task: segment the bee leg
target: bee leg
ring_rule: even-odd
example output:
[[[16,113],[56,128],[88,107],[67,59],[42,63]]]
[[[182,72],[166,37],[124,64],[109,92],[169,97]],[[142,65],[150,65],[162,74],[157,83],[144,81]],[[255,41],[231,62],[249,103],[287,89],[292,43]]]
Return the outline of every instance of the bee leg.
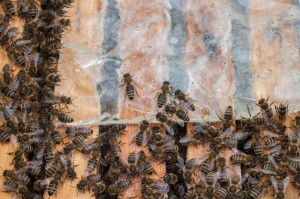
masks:
[[[158,96],[160,92],[156,92],[158,93],[156,95],[153,99],[157,98],[157,96]]]
[[[247,103],[247,109],[248,113],[250,116],[251,117],[252,117],[249,106]],[[257,103],[256,105],[258,105]]]
[[[141,98],[138,93],[136,89],[135,90],[134,88],[135,92],[139,98]]]

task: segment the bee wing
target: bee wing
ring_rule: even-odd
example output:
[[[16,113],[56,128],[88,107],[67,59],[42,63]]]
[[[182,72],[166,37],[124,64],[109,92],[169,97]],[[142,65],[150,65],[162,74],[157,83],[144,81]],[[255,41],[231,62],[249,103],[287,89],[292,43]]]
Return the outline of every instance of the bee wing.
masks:
[[[175,134],[173,128],[168,125],[169,124],[163,123],[164,126],[169,134],[173,136]]]
[[[39,160],[43,158],[44,151],[44,147],[43,147],[39,149],[36,154],[36,158]]]
[[[151,143],[150,148],[152,151],[156,149],[157,145],[156,144],[152,144]]]
[[[199,158],[198,159],[197,161],[196,159],[196,165],[200,165],[205,161],[207,160],[208,156],[209,155],[205,155]]]
[[[30,132],[29,131],[29,135],[33,136],[38,135],[40,135],[44,133],[45,132],[44,129],[37,129],[37,130]]]
[[[185,144],[189,144],[188,143],[197,141],[195,138],[190,135],[189,135],[182,137],[179,141],[179,143]]]
[[[144,163],[140,163],[138,166],[138,172],[141,173],[144,171],[145,165]]]
[[[202,182],[206,184],[206,177],[204,173],[200,171],[199,176],[199,177],[201,181]]]
[[[177,157],[178,164],[181,169],[184,167],[184,159],[180,156]]]
[[[240,184],[242,184],[248,179],[249,175],[249,173],[248,175],[247,173],[243,175],[241,180]]]
[[[134,132],[131,137],[131,139],[129,143],[131,144],[135,139],[137,135],[140,131],[140,130],[138,127]]]
[[[276,167],[274,168],[278,168],[278,165],[274,159],[272,155],[268,155],[268,160]]]
[[[280,152],[281,150],[281,145],[277,145],[275,146],[270,150],[270,154],[276,154]]]
[[[249,142],[248,140],[244,146],[244,149],[250,149],[252,146],[252,139],[249,140]]]
[[[206,132],[205,127],[206,129],[206,124],[198,123],[199,122],[195,123],[194,122],[193,129],[194,130],[198,132]]]
[[[147,136],[148,132],[146,131],[144,131],[143,134],[143,143],[142,141],[143,146],[146,146],[148,142],[147,143],[148,139],[147,141]]]
[[[61,156],[60,154],[60,159],[65,169],[69,168],[68,167],[68,165],[67,161],[68,157],[63,154]]]
[[[283,189],[284,194],[285,193],[288,185],[289,183],[289,177],[287,176],[283,181],[284,186]]]
[[[14,149],[17,150],[19,146],[17,139],[17,138],[13,133],[10,137],[10,139],[12,143]]]
[[[231,126],[224,130],[223,133],[225,134],[229,134],[233,132],[234,128],[235,127],[231,125]]]
[[[271,137],[277,137],[277,134],[274,133],[270,131],[265,131],[263,132],[264,136]]]
[[[183,106],[187,109],[191,111],[193,111],[191,107],[192,105],[193,107],[193,102],[191,98],[190,97],[186,97],[186,102],[183,103]]]
[[[175,140],[174,139],[166,141],[163,145],[164,147],[167,146],[171,146],[175,144]]]
[[[276,193],[278,193],[278,189],[277,182],[274,176],[271,177],[271,182],[273,186]]]
[[[179,126],[184,127],[185,123],[184,125],[184,121],[178,120],[176,122]]]

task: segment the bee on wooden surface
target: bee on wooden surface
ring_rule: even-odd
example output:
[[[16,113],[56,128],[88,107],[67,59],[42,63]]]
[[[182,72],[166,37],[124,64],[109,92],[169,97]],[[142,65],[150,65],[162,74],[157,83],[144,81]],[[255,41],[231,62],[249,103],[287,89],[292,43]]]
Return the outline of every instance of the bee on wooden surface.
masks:
[[[50,86],[52,86],[59,85],[57,84],[61,81],[60,76],[60,75],[55,73],[51,73],[47,75],[45,81],[46,79],[46,83]]]
[[[204,132],[198,132],[194,131],[194,132],[191,133],[193,134],[189,134],[181,138],[180,137],[179,143],[182,143],[180,144],[187,146],[185,145],[190,145],[197,144],[202,142],[206,142],[205,141],[207,137]]]
[[[264,180],[263,182],[259,182],[256,186],[253,187],[253,189],[251,189],[250,194],[250,198],[256,199],[260,198],[260,197],[264,192],[266,190],[272,185],[270,180]]]
[[[164,181],[170,185],[174,185],[178,182],[178,178],[176,174],[172,173],[166,173],[163,178]]]
[[[275,195],[276,199],[283,199],[285,198],[285,194],[287,187],[289,183],[289,177],[287,177],[283,180],[281,181],[277,181],[273,175],[271,178],[271,181],[275,191]]]
[[[130,187],[131,185],[131,181],[129,180],[128,180],[123,179],[119,180],[112,184],[108,186],[108,191],[109,195],[113,195],[112,196],[120,193],[124,191]]]
[[[263,151],[263,147],[264,147],[263,143],[259,141],[250,139],[244,146],[244,149],[248,149],[252,148],[254,152],[254,154],[258,155],[262,155]]]
[[[300,174],[299,173],[295,175],[292,182],[293,185],[298,188],[300,187]]]
[[[58,185],[58,180],[54,179],[50,181],[48,187],[48,195],[50,196],[54,195],[57,191]]]
[[[195,168],[197,164],[197,162],[195,158],[188,160],[184,166],[182,167],[183,175],[184,182],[187,184],[190,184],[193,180],[194,182],[193,176]]]
[[[138,168],[139,170],[144,172],[144,174],[148,174],[150,175],[154,173],[154,172],[156,173],[150,162],[147,159],[147,157],[144,151],[140,151],[140,152],[137,164],[138,164]]]
[[[1,129],[0,132],[0,141],[3,142],[7,143],[10,142],[10,135]]]
[[[1,92],[5,97],[12,98],[12,99],[16,98],[16,94],[17,95],[16,91],[6,86],[2,86],[4,87],[0,87],[1,91]]]
[[[222,121],[223,125],[223,130],[225,133],[230,132],[233,130],[235,120],[234,119],[233,115],[234,115],[232,106],[228,106],[225,111],[223,116],[221,118],[218,114],[218,118]]]
[[[143,144],[145,147],[147,144],[147,139],[149,132],[148,127],[149,129],[149,122],[147,120],[143,120],[140,124],[137,130],[133,133],[132,137],[132,141],[130,143],[134,140],[137,145],[140,146]]]
[[[175,141],[174,138],[168,135],[161,132],[159,127],[158,126],[159,131],[157,131],[152,128],[152,134],[150,138],[150,147],[155,145],[156,146],[161,146],[169,142],[173,143],[174,145]]]
[[[196,122],[197,123],[193,123],[193,130],[200,133],[206,133],[211,137],[218,137],[220,134],[219,130],[217,129],[213,126],[209,124],[204,123],[200,123]]]
[[[48,184],[46,180],[44,179],[42,180],[36,180],[34,183],[34,189],[39,192],[41,192],[45,190],[47,188]]]
[[[133,100],[135,96],[135,93],[139,96],[136,90],[136,89],[133,84],[136,84],[132,78],[133,76],[129,73],[127,73],[123,75],[123,80],[122,78],[121,86],[126,85],[125,90],[125,97],[126,95],[125,100],[127,96],[130,100]]]
[[[141,173],[141,169],[139,167],[138,162],[140,157],[141,151],[137,152],[133,152],[128,155],[128,160],[129,166],[128,171],[129,169],[129,175],[133,177],[136,176],[137,176]]]
[[[66,171],[67,175],[67,177],[71,179],[72,180],[78,177],[77,176],[77,175],[74,169],[74,168],[75,167],[69,166]]]
[[[116,125],[112,125],[110,129],[111,134],[112,133],[116,133],[119,134],[123,132],[124,130],[125,132],[126,126],[125,124],[114,124]]]
[[[0,38],[0,45],[4,45],[8,44],[9,40],[10,40],[15,37],[18,33],[18,29],[16,27],[8,29],[6,33]]]
[[[7,84],[9,84],[13,81],[14,75],[13,76],[13,71],[12,67],[8,64],[5,64],[2,69],[3,77],[2,77],[4,82]]]
[[[173,115],[175,115],[181,120],[185,121],[189,121],[188,111],[183,107],[181,106],[177,106],[175,103],[174,105],[168,104],[165,108],[165,112],[166,112],[168,116],[173,117]]]
[[[81,179],[77,184],[76,186],[78,190],[83,191],[88,188],[88,181],[85,179]]]
[[[195,111],[195,105],[193,104],[193,100],[185,94],[180,90],[176,90],[175,93],[175,98],[176,98],[181,102],[183,106],[189,110],[194,111]]]
[[[159,111],[156,115],[156,119],[161,123],[163,124],[167,131],[170,135],[174,135],[175,134],[174,129],[173,129],[176,123],[168,118],[168,116],[160,112]],[[184,126],[184,124],[178,123],[179,124]]]
[[[170,82],[168,81],[164,81],[162,86],[161,87],[161,92],[158,92],[156,96],[157,98],[157,107],[160,108],[164,106],[167,102],[168,100],[168,96],[169,98],[172,92],[172,87],[170,86]]]
[[[230,158],[231,162],[234,164],[239,164],[250,165],[254,158],[255,157],[253,157],[250,155],[248,155],[244,153],[238,151],[234,153]]]
[[[3,9],[7,16],[8,15],[14,16],[16,13],[15,8],[12,2],[10,1],[12,0],[4,0],[3,5]]]
[[[201,182],[203,186],[203,193],[204,197],[211,199],[214,198],[216,191],[215,187],[216,183],[216,180],[214,179],[205,178],[205,175],[202,173],[200,173],[200,176]]]
[[[4,18],[1,14],[0,25],[0,35],[4,35],[3,34],[8,27],[11,20],[11,16],[9,15],[5,15]]]
[[[256,105],[259,106],[264,115],[267,119],[271,119],[273,115],[273,111],[271,107],[274,102],[273,101],[270,105],[268,102],[269,96],[267,99],[261,98]]]
[[[296,128],[296,132],[299,139],[300,139],[300,116],[296,116],[293,121],[294,123],[293,127]]]
[[[101,181],[95,184],[91,187],[91,191],[95,193],[96,194],[100,194],[104,192],[105,191],[106,191],[107,186],[105,182],[101,180]]]
[[[289,143],[288,144],[287,154],[289,157],[296,158],[300,157],[299,144],[299,138],[296,136],[295,136],[293,132],[289,131],[288,134]]]
[[[86,177],[86,178],[89,184],[94,184],[100,181],[101,181],[101,174],[91,174]]]
[[[75,120],[74,119],[65,113],[57,109],[52,109],[51,112],[51,114],[55,115],[56,117],[57,115],[58,120],[63,123],[71,123]]]
[[[280,121],[284,121],[285,120],[288,113],[288,104],[285,105],[281,103],[280,102],[279,106],[275,106],[275,108],[278,118]]]
[[[26,64],[26,60],[25,58],[21,53],[17,52],[16,53],[12,53],[11,56],[13,61],[18,65],[24,67]]]

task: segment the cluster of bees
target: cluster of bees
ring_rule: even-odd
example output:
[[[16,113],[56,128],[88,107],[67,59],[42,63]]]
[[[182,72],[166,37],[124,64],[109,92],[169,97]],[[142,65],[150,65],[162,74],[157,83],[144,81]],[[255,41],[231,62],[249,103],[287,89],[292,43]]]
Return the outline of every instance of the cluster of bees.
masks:
[[[20,0],[16,1],[6,0],[1,0],[0,5],[2,9],[0,16],[0,45],[6,52],[11,62],[4,65],[0,73],[0,91],[1,95],[0,112],[1,123],[0,132],[0,142],[5,143],[12,142],[14,148],[12,164],[13,169],[3,170],[4,186],[5,191],[25,199],[34,198],[43,198],[44,192],[47,188],[49,197],[55,193],[60,182],[67,177],[74,179],[76,175],[72,159],[63,152],[55,149],[63,140],[61,134],[57,128],[57,122],[64,123],[73,122],[73,118],[69,116],[66,109],[72,104],[72,98],[57,94],[54,90],[61,80],[60,75],[57,71],[57,65],[62,47],[61,41],[64,33],[70,24],[70,20],[66,18],[66,10],[75,1],[71,0]],[[77,137],[72,138],[72,143],[76,144],[82,137],[86,138],[91,129],[86,128],[79,128],[74,130]],[[13,27],[14,20],[24,23],[22,33],[17,27]]]
[[[167,166],[167,171],[162,180],[144,179],[154,186],[143,185],[142,194],[143,198],[183,198],[187,199],[198,198],[215,198],[220,199],[239,198],[237,199],[248,198],[254,199],[261,198],[266,191],[272,191],[274,198],[280,199],[285,198],[285,193],[288,186],[300,187],[300,153],[299,149],[300,137],[300,116],[290,117],[294,124],[287,124],[288,111],[288,105],[274,102],[270,103],[268,98],[262,98],[255,102],[260,111],[253,117],[247,105],[249,117],[241,116],[240,120],[235,119],[232,106],[228,106],[222,115],[218,116],[222,127],[209,123],[194,123],[190,133],[178,136],[178,127],[189,121],[188,112],[196,110],[192,99],[179,90],[173,92],[169,81],[164,81],[160,92],[157,93],[157,108],[161,110],[157,113],[156,118],[166,129],[167,134],[162,134],[158,126],[152,126],[151,130],[146,130],[149,123],[145,120],[141,122],[139,129],[133,136],[136,144],[148,146],[152,158],[165,161]],[[185,146],[193,145],[197,147],[198,144],[204,144],[209,146],[210,152],[203,156],[187,160],[180,153]],[[136,92],[132,75],[128,73],[123,75],[123,82],[126,86],[125,91],[126,97],[133,101]],[[242,174],[232,172],[229,168],[228,164],[238,164],[242,170]],[[225,149],[233,151],[226,161]]]

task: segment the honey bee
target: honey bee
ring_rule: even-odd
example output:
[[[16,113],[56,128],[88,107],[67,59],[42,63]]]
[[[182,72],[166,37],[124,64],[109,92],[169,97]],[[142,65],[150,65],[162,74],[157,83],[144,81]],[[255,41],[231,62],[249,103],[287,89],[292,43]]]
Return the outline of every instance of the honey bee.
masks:
[[[129,100],[133,100],[135,96],[135,92],[136,93],[138,97],[139,96],[136,90],[136,89],[133,84],[134,84],[134,80],[132,78],[133,76],[129,73],[127,73],[123,75],[123,80],[122,78],[121,86],[126,85],[125,90],[125,96],[129,98]]]
[[[250,139],[244,146],[244,149],[248,149],[252,148],[254,152],[254,154],[258,155],[262,155],[263,151],[263,147],[264,147],[263,143],[262,143],[259,141],[254,140]]]
[[[183,107],[174,105],[166,105],[165,110],[165,111],[168,115],[172,117],[174,115],[176,115],[179,119],[184,121],[188,121],[190,120],[188,115],[188,111]]]
[[[106,190],[107,186],[105,182],[101,180],[101,181],[93,185],[91,189],[93,193],[94,192],[96,194],[100,194],[104,192]]]
[[[4,18],[1,14],[0,17],[1,17],[0,20],[0,35],[4,35],[3,34],[8,27],[11,19],[11,16],[9,15],[5,15]]]
[[[228,106],[225,111],[223,116],[221,118],[218,114],[219,119],[222,121],[223,125],[223,131],[226,133],[231,132],[233,129],[235,120],[234,119],[233,114],[233,110],[232,106]]]
[[[34,189],[39,192],[44,191],[47,187],[48,184],[46,180],[45,179],[43,180],[36,180],[34,183]]]
[[[112,196],[120,193],[124,191],[130,187],[131,185],[131,181],[129,180],[128,180],[123,179],[119,180],[112,184],[108,186],[108,191],[109,195],[113,195]]]
[[[260,197],[264,192],[264,191],[268,189],[268,187],[272,185],[270,180],[264,180],[264,181],[259,183],[251,189],[250,194],[250,198],[256,199],[260,198]]]
[[[16,53],[12,53],[11,56],[13,61],[18,65],[24,67],[26,64],[26,60],[24,56],[20,53],[18,52],[14,52]]]
[[[265,117],[265,118],[270,119],[271,119],[273,115],[273,111],[271,107],[274,102],[273,102],[270,104],[268,104],[268,102],[269,96],[267,99],[261,98],[256,105],[259,106]]]
[[[4,12],[8,15],[14,16],[16,13],[13,3],[12,4],[11,0],[4,0],[3,4],[3,8]]]
[[[6,143],[10,142],[10,135],[1,129],[0,132],[0,141],[2,142],[6,142]]]
[[[144,151],[140,151],[138,162],[137,165],[138,163],[139,170],[142,170],[145,174],[149,174],[150,176],[154,171],[155,173],[155,171],[151,164],[147,159],[146,155]]]
[[[281,103],[280,102],[279,106],[275,106],[275,109],[278,116],[278,118],[280,121],[284,121],[285,120],[288,113],[288,106],[287,104],[285,105]]]
[[[48,85],[49,83],[49,86],[53,86],[58,85],[58,84],[61,80],[60,77],[61,76],[55,73],[51,73],[46,76],[46,81]]]
[[[239,164],[250,165],[251,163],[254,159],[252,156],[248,155],[247,155],[244,153],[238,151],[234,153],[230,158],[231,162],[234,164]]]
[[[220,134],[219,130],[217,129],[213,126],[208,124],[202,123],[197,123],[197,122],[193,124],[193,130],[197,131],[195,132],[203,133],[203,132],[208,134],[209,136],[214,137],[218,137]]]
[[[56,193],[58,186],[58,180],[54,179],[50,181],[48,187],[48,195],[51,196]]]
[[[168,118],[168,116],[160,112],[159,111],[156,115],[156,119],[161,123],[163,124],[167,131],[170,135],[174,135],[175,134],[174,129],[173,129],[176,123]],[[184,122],[183,124],[179,123],[177,123],[184,126]]]
[[[286,189],[289,183],[289,177],[287,177],[283,180],[281,181],[277,181],[273,175],[271,178],[271,181],[274,188],[276,194],[275,195],[276,199],[284,199],[285,197],[285,195]]]
[[[197,144],[203,142],[207,139],[207,136],[202,132],[198,132],[194,131],[193,133],[192,131],[192,135],[190,134],[187,135],[181,138],[180,137],[179,143],[181,143],[183,145],[188,145]]]
[[[147,144],[147,136],[149,131],[148,130],[149,126],[149,122],[147,120],[143,120],[140,124],[137,130],[133,133],[132,137],[132,141],[133,139],[137,145],[140,146],[143,144],[145,147]],[[131,140],[130,144],[132,142]]]
[[[141,151],[137,152],[133,152],[128,155],[128,160],[129,166],[128,171],[129,169],[129,175],[133,177],[139,175],[141,171],[141,169],[139,169],[139,165],[138,164],[139,158]]]
[[[81,179],[77,184],[76,186],[78,190],[83,191],[88,188],[88,181],[85,179]]]
[[[166,173],[163,178],[165,182],[169,184],[170,185],[174,185],[178,182],[178,178],[176,174],[172,173]]]
[[[172,92],[172,87],[170,85],[170,81],[164,81],[162,86],[161,88],[161,92],[158,92],[156,96],[157,98],[157,107],[160,108],[164,106],[167,102],[168,100],[168,96],[169,98]]]
[[[294,121],[294,126],[292,127],[296,128],[298,138],[300,139],[300,116],[296,116],[293,121]]]
[[[193,180],[194,182],[193,175],[196,165],[196,159],[194,158],[189,160],[188,160],[184,166],[182,167],[183,175],[184,182],[187,184],[190,184]]]
[[[70,123],[74,121],[74,119],[70,117],[70,116],[63,112],[57,109],[52,109],[51,112],[51,114],[56,115],[59,121],[63,123]]]
[[[188,109],[188,110],[195,111],[195,105],[193,104],[193,100],[185,94],[180,90],[176,90],[175,93],[175,98],[176,98],[182,103],[184,107]]]

